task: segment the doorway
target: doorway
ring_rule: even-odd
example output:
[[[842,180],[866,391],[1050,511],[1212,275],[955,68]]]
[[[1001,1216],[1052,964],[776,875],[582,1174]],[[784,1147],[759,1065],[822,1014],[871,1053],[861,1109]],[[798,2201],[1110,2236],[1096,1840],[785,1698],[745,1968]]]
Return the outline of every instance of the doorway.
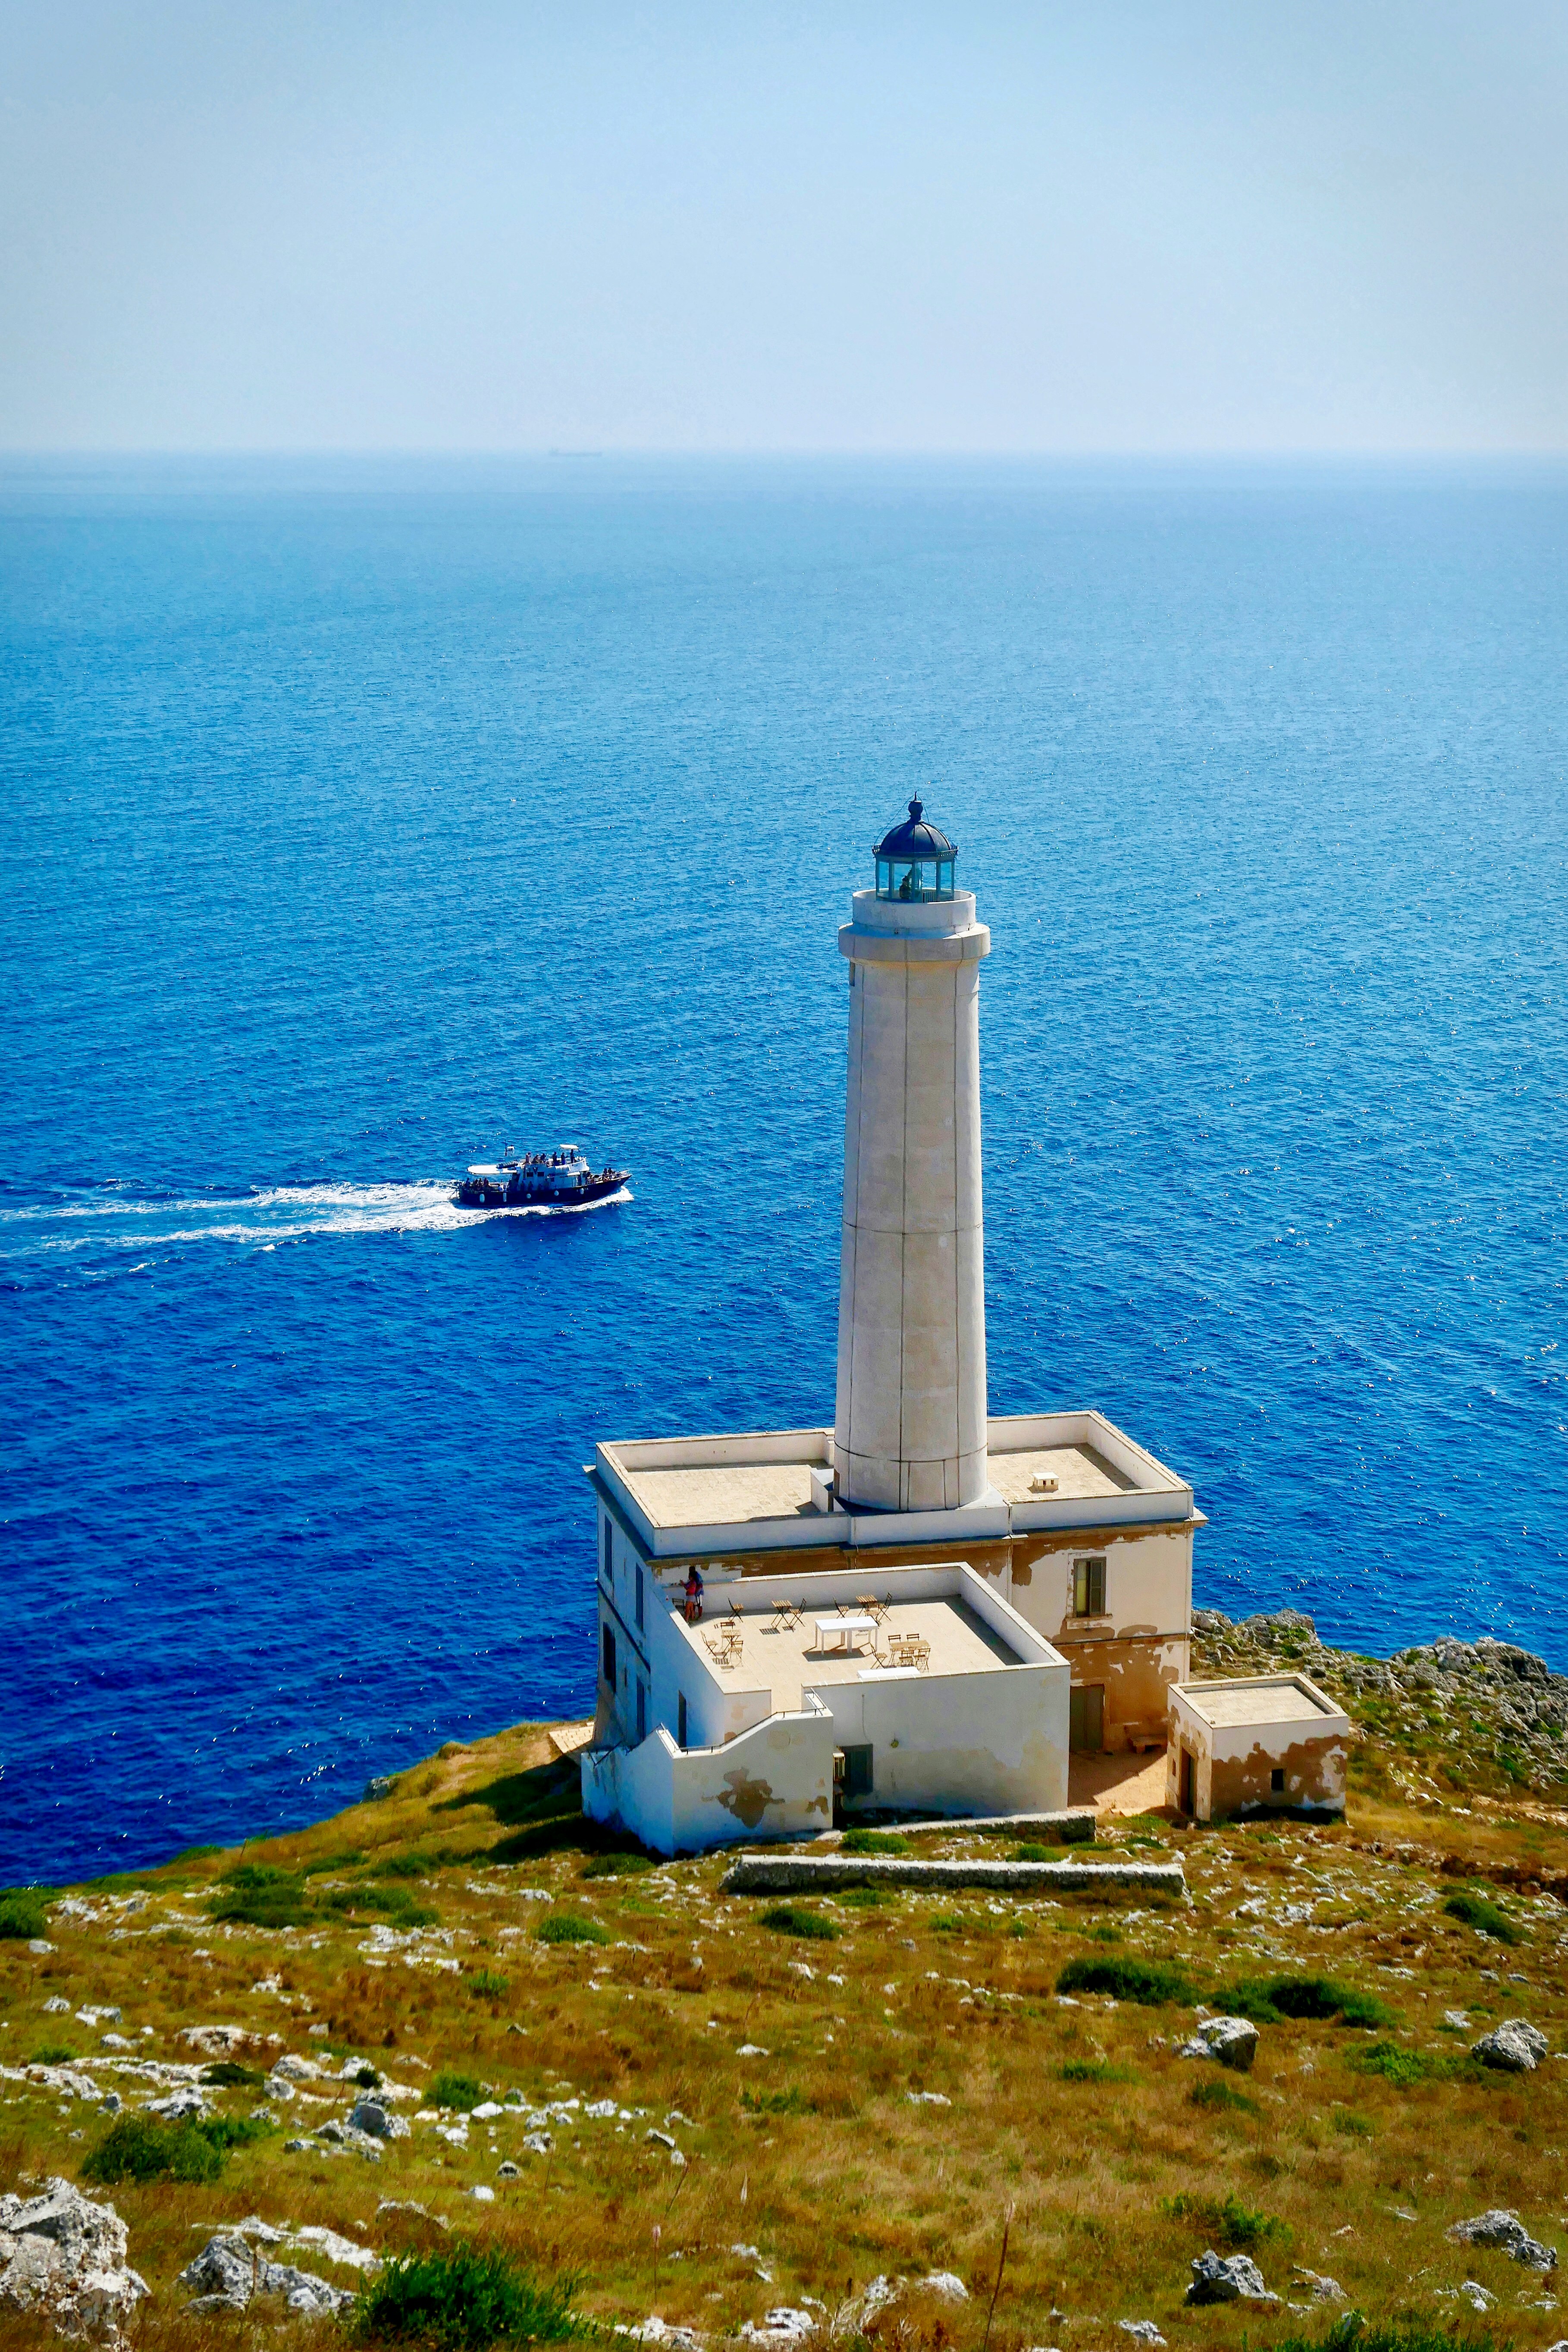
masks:
[[[1182,1814],[1190,1818],[1194,1815],[1195,1808],[1194,1790],[1194,1762],[1191,1751],[1184,1746],[1180,1751],[1178,1783],[1178,1808]]]
[[[1069,1748],[1076,1752],[1100,1753],[1103,1748],[1103,1685],[1084,1685],[1071,1688],[1069,1698]]]

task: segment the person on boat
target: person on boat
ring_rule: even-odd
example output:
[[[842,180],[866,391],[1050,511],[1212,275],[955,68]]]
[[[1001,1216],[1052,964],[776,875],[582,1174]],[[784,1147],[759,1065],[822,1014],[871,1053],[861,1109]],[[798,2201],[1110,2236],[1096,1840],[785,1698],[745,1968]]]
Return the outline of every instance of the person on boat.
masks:
[[[703,1612],[704,1584],[694,1563],[689,1567],[684,1586],[684,1616],[689,1624],[701,1621]]]

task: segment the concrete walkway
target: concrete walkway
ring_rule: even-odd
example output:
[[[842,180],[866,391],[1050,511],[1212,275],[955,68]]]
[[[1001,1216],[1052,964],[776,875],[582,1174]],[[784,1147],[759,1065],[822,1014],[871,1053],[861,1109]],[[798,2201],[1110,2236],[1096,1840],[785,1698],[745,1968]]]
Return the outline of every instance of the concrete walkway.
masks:
[[[1156,1755],[1141,1755],[1135,1752],[1100,1754],[1073,1753],[1069,1760],[1068,1807],[1092,1806],[1097,1814],[1126,1816],[1142,1812],[1163,1812],[1166,1801],[1166,1757],[1163,1750]]]

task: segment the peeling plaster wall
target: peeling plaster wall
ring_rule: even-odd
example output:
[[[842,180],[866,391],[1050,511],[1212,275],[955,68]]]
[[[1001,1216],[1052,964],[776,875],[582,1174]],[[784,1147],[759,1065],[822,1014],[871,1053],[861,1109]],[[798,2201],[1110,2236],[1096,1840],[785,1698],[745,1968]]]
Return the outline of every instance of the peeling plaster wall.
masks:
[[[831,1825],[834,1731],[831,1717],[815,1707],[804,1713],[775,1715],[721,1747],[681,1750],[662,1725],[637,1747],[583,1750],[580,1760],[584,1810],[588,1818],[621,1828],[660,1853],[705,1851],[728,1843],[812,1835]]]
[[[1319,1725],[1296,1720],[1274,1726],[1212,1727],[1186,1704],[1179,1692],[1173,1700],[1173,1736],[1167,1753],[1166,1796],[1171,1806],[1180,1806],[1181,1757],[1184,1749],[1194,1757],[1194,1816],[1201,1822],[1248,1812],[1308,1808],[1342,1812],[1345,1801],[1349,1731],[1345,1717],[1331,1715]],[[1284,1771],[1284,1790],[1272,1788],[1274,1771]]]

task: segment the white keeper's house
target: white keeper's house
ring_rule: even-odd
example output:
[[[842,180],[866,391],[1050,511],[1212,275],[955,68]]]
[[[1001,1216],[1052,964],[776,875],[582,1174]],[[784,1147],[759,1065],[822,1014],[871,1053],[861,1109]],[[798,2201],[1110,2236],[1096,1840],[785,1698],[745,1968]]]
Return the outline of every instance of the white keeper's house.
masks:
[[[956,849],[913,803],[875,850],[875,887],[856,892],[837,944],[849,970],[849,1039],[836,1418],[832,1427],[602,1443],[589,1469],[597,1504],[599,1675],[594,1743],[581,1753],[584,1810],[667,1853],[810,1832],[859,1816],[1010,1814],[1065,1806],[1069,1751],[1164,1745],[1172,1687],[1188,1677],[1194,1505],[1192,1487],[1091,1407],[987,1415],[979,1086],[979,976],[991,935],[954,878]],[[694,1566],[706,1588],[700,1621],[689,1620],[683,1589]]]

